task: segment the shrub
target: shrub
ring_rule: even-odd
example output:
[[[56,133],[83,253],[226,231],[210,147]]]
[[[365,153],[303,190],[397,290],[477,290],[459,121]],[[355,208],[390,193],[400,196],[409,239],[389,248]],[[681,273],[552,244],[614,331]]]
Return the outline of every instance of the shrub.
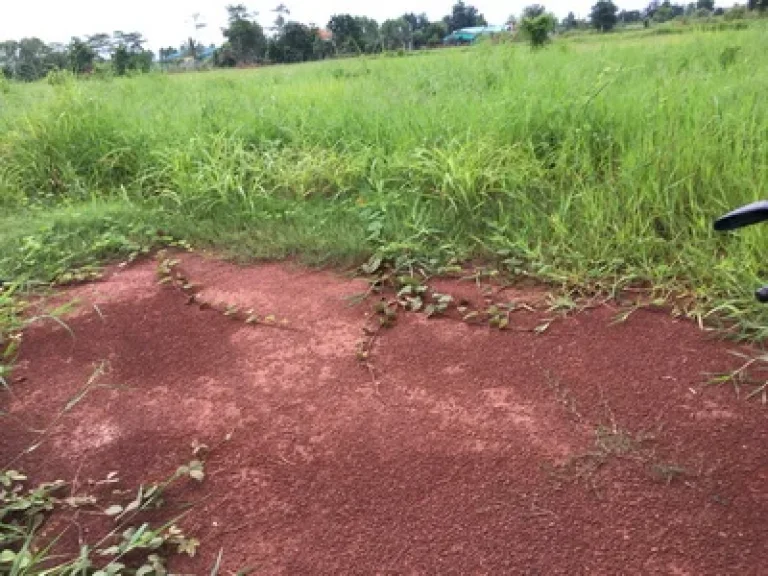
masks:
[[[46,77],[47,83],[52,86],[61,86],[69,84],[75,81],[75,76],[71,71],[67,70],[54,69],[49,72]]]
[[[734,5],[732,8],[726,11],[724,17],[726,21],[741,20],[747,18],[747,11],[746,7],[739,5]]]
[[[555,28],[555,18],[550,14],[545,13],[535,17],[529,18],[523,18],[521,25],[521,29],[533,48],[539,48],[545,45],[550,40],[549,35]]]

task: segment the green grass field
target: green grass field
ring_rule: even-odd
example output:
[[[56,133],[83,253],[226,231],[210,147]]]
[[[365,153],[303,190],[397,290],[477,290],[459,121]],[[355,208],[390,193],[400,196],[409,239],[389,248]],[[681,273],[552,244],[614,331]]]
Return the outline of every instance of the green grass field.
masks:
[[[746,29],[668,34],[638,32],[561,39],[537,53],[522,45],[481,46],[394,57],[355,59],[246,71],[223,71],[184,75],[8,86],[0,95],[0,278],[43,281],[152,245],[158,231],[243,258],[298,257],[310,263],[356,264],[375,254],[436,266],[470,258],[567,286],[597,286],[605,291],[636,282],[697,297],[696,314],[714,311],[738,321],[744,335],[768,335],[768,313],[752,302],[752,290],[768,277],[768,230],[758,228],[719,238],[712,231],[712,220],[728,209],[768,195],[768,27],[758,21]]]

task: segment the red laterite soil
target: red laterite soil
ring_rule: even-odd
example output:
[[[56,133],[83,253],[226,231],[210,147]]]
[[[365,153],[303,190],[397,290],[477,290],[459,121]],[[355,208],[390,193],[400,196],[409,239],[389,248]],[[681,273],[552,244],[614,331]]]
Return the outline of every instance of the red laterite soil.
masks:
[[[1,393],[0,407],[11,415],[3,419],[1,465],[39,438],[31,429],[44,429],[102,364],[105,372],[82,400],[53,425],[41,446],[16,464],[38,481],[61,479],[81,485],[118,470],[123,488],[159,480],[190,459],[194,442],[214,447],[206,460],[206,481],[185,483],[170,496],[171,504],[194,503],[181,525],[202,541],[197,557],[175,561],[175,572],[207,575],[223,548],[222,575],[248,567],[263,575],[640,574],[711,575],[768,573],[768,407],[736,397],[731,388],[706,387],[707,374],[735,368],[739,362],[724,345],[690,323],[658,312],[638,311],[622,324],[611,324],[618,311],[604,306],[557,320],[542,335],[527,331],[552,316],[544,311],[514,313],[506,333],[451,318],[426,319],[423,314],[401,313],[393,328],[380,331],[366,363],[355,353],[370,321],[371,303],[352,306],[345,297],[367,288],[364,282],[281,264],[241,267],[198,256],[182,256],[183,272],[202,287],[199,299],[247,308],[288,321],[286,326],[247,325],[189,303],[178,289],[158,285],[153,262],[113,270],[104,281],[68,290],[82,305],[66,322],[72,333],[52,322],[30,329],[25,336],[12,393]],[[479,306],[483,299],[475,283],[441,280],[438,288]],[[539,293],[508,290],[496,298],[537,300]],[[78,536],[88,539],[88,517],[77,522]]]

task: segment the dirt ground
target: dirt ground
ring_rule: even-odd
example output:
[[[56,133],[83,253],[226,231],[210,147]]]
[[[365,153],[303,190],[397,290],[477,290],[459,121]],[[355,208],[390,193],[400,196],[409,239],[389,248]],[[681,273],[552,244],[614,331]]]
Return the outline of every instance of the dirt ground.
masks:
[[[96,387],[54,425],[43,444],[19,463],[38,480],[63,479],[80,485],[116,470],[124,487],[159,479],[190,459],[194,442],[216,447],[206,459],[206,481],[187,485],[172,495],[173,502],[194,504],[182,526],[202,541],[199,555],[174,564],[177,573],[208,574],[221,548],[224,575],[249,567],[264,575],[590,574],[755,575],[768,571],[768,407],[738,399],[731,388],[705,386],[709,374],[732,369],[739,364],[726,345],[689,323],[659,312],[637,311],[624,323],[612,324],[618,310],[603,306],[556,320],[545,332],[495,330],[447,318],[401,313],[394,327],[381,331],[366,362],[356,354],[373,309],[370,302],[353,306],[345,297],[365,290],[366,282],[283,264],[240,267],[199,256],[184,255],[181,269],[202,288],[197,299],[275,315],[277,326],[247,325],[187,302],[180,290],[158,284],[154,262],[113,270],[103,281],[67,291],[82,303],[64,327],[50,322],[27,331],[12,392],[0,395],[0,407],[11,415],[3,421],[0,464],[22,451],[83,386],[102,362],[105,370]],[[438,288],[479,307],[483,297],[476,283],[441,280]],[[551,313],[523,310],[512,315],[511,328],[539,326]],[[510,291],[498,298],[536,300],[538,294]]]

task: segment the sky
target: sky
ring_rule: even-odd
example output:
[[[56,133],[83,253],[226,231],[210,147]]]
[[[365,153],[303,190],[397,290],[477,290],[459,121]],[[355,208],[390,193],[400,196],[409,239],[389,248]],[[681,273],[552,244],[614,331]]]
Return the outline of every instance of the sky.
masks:
[[[73,35],[82,37],[101,32],[111,33],[117,30],[128,32],[139,31],[149,40],[148,47],[156,51],[162,46],[178,46],[194,33],[193,14],[200,13],[199,21],[207,23],[207,27],[196,32],[196,38],[206,44],[219,44],[223,41],[221,31],[226,22],[226,5],[243,2],[249,9],[261,12],[257,19],[267,27],[276,16],[270,11],[281,1],[277,0],[130,0],[122,2],[99,0],[28,0],[24,1],[2,0],[0,7],[0,41],[31,36],[36,36],[47,42],[68,42]],[[289,20],[324,25],[333,14],[346,13],[369,16],[381,22],[408,12],[425,13],[434,21],[449,13],[455,0],[388,0],[381,2],[353,0],[284,0],[291,12]],[[519,14],[524,7],[535,0],[467,0],[465,3],[475,5],[491,24],[504,24],[510,14]],[[559,17],[564,17],[570,10],[578,17],[586,17],[594,0],[536,0]],[[631,9],[643,7],[648,2],[643,0],[618,0],[620,8]]]

